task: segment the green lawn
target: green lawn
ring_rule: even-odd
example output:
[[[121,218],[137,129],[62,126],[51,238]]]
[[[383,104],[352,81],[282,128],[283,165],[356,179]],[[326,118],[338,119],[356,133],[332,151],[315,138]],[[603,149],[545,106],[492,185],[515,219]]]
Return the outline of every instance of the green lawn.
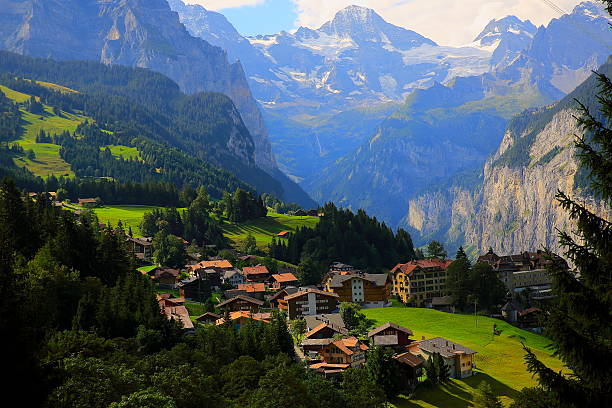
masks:
[[[285,231],[293,231],[302,226],[313,227],[318,223],[319,217],[295,217],[269,212],[267,217],[242,223],[236,223],[224,222],[223,227],[225,236],[229,238],[234,244],[238,245],[245,240],[247,236],[250,232],[256,239],[258,246],[263,247],[269,244],[278,233]]]
[[[141,236],[139,226],[145,213],[161,207],[134,205],[107,205],[100,208],[96,208],[93,210],[96,214],[101,222],[108,224],[109,223],[115,227],[120,219],[126,231],[131,226],[134,236]]]
[[[502,321],[486,317],[444,313],[429,309],[392,307],[379,309],[368,309],[364,311],[368,318],[374,319],[380,324],[390,321],[411,329],[415,335],[415,339],[438,337],[443,337],[478,351],[474,361],[480,373],[466,380],[454,380],[444,387],[433,389],[420,387],[412,400],[401,400],[396,403],[396,407],[440,407],[461,408],[471,406],[472,397],[480,382],[488,381],[507,406],[516,391],[535,384],[534,380],[526,370],[523,358],[524,354],[521,343],[527,344],[547,365],[557,370],[563,369],[561,362],[550,355],[547,347],[549,340],[542,336],[516,328]],[[493,326],[494,322],[502,332],[500,336],[493,336]]]

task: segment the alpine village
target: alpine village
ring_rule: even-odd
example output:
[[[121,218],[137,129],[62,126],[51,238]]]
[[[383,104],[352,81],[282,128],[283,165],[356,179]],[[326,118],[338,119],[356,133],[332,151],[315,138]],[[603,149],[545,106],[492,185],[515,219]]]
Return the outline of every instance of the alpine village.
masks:
[[[505,4],[479,0],[454,5],[443,1],[328,1],[274,0],[222,2],[211,0],[0,0],[0,330],[5,352],[4,406],[60,408],[610,408],[612,397],[612,1],[523,0]]]

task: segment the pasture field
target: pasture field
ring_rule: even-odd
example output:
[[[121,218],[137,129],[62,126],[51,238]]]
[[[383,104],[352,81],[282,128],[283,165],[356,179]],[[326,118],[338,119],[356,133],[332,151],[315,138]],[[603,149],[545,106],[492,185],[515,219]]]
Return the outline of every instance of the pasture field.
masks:
[[[126,231],[130,226],[135,237],[142,237],[139,227],[143,217],[146,212],[150,212],[157,208],[161,209],[161,207],[138,205],[107,205],[100,208],[92,209],[98,217],[100,222],[107,224],[109,223],[114,227],[121,221]]]
[[[363,310],[367,317],[381,324],[389,321],[411,329],[415,339],[438,337],[443,337],[477,351],[475,362],[478,372],[475,376],[462,380],[453,380],[446,385],[431,390],[421,386],[412,399],[401,399],[395,402],[395,406],[399,408],[431,407],[460,408],[470,407],[472,399],[480,382],[485,381],[491,385],[495,393],[500,396],[506,407],[510,403],[514,394],[524,387],[535,386],[535,381],[526,370],[522,343],[531,348],[542,361],[557,371],[563,368],[562,362],[552,356],[548,348],[549,340],[543,336],[517,328],[501,320],[480,316],[444,313],[429,309],[399,307]],[[494,323],[501,332],[499,336],[493,334]]]
[[[223,224],[224,235],[231,240],[234,245],[239,245],[245,240],[249,233],[254,236],[259,247],[264,247],[271,243],[273,237],[278,239],[277,234],[284,231],[294,232],[298,227],[307,227],[312,228],[316,226],[319,221],[319,217],[295,216],[291,216],[269,212],[267,217],[241,223],[233,223],[225,221]]]

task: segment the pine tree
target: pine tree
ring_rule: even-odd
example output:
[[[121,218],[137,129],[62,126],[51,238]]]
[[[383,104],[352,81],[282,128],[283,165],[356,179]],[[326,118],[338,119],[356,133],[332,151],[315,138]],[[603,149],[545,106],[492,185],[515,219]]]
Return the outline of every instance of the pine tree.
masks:
[[[426,251],[427,249],[427,258],[429,258],[446,259],[447,255],[447,253],[442,244],[438,241],[434,241],[436,240],[430,242],[427,246]]]
[[[560,232],[560,243],[565,249],[565,253],[576,267],[571,271],[553,263],[549,270],[553,278],[554,290],[558,297],[558,304],[549,308],[545,334],[551,339],[554,352],[571,371],[572,375],[554,371],[541,362],[533,352],[526,348],[528,370],[536,376],[540,387],[524,390],[515,403],[515,407],[612,407],[612,372],[609,365],[612,360],[612,232],[612,222],[596,215],[564,193],[559,191],[557,198],[560,204],[576,223],[576,239],[567,232]],[[580,105],[581,116],[578,122],[585,134],[576,138],[576,145],[582,165],[590,171],[591,184],[594,191],[608,206],[612,206],[612,100],[612,83],[609,78],[598,74],[600,89],[598,99],[602,119],[598,121],[586,106]],[[607,0],[608,11],[612,13],[612,2]]]

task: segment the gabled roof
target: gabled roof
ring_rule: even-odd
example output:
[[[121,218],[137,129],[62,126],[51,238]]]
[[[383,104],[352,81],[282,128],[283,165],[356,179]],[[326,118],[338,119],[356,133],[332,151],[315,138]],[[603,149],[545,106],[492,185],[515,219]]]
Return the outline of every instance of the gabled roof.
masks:
[[[330,286],[336,288],[342,287],[344,283],[352,279],[360,279],[365,280],[370,282],[376,286],[384,286],[387,282],[390,277],[386,274],[370,274],[366,273],[362,274],[358,273],[354,273],[352,274],[347,274],[343,275],[339,274],[335,274],[331,275]]]
[[[359,341],[356,337],[347,337],[349,338],[344,338],[333,342],[333,344],[344,353],[348,355],[353,355],[354,353],[353,349],[357,347],[362,351],[368,350],[367,346]]]
[[[224,269],[229,268],[233,268],[233,265],[227,260],[215,260],[211,261],[202,261],[197,264],[193,266],[193,269],[198,269],[219,268]]]
[[[286,282],[294,282],[298,281],[294,274],[290,273],[284,273],[280,274],[276,274],[272,275],[272,279],[279,283]]]
[[[298,292],[298,288],[293,286],[288,286],[280,290],[270,298],[270,302],[278,299],[283,299],[287,296],[295,293]]]
[[[440,337],[436,337],[431,339],[419,341],[418,344],[419,348],[429,353],[438,353],[444,357],[448,358],[458,354],[476,354],[477,352],[459,344],[446,339]]]
[[[301,345],[304,346],[325,346],[330,344],[334,342],[335,341],[333,338],[315,339],[306,338],[302,340]]]
[[[258,266],[248,267],[244,267],[243,270],[243,274],[246,275],[263,275],[268,274],[270,273],[268,269],[265,265],[256,265]]]
[[[208,319],[215,320],[215,321],[221,318],[222,316],[211,312],[207,312],[202,315],[197,317],[196,320],[199,321],[205,320]]]
[[[264,322],[265,323],[269,323],[271,318],[271,313],[251,313],[247,311],[239,311],[235,312],[230,312],[230,321],[234,321],[243,318],[247,318],[256,321]],[[216,321],[215,325],[220,325],[225,323],[225,319],[222,317]]]
[[[400,270],[405,274],[409,274],[418,268],[438,268],[446,270],[453,261],[451,260],[444,260],[433,258],[434,259],[414,260],[404,264],[399,264],[394,267],[391,271],[392,275],[396,273]]]
[[[265,284],[263,283],[246,283],[242,284],[238,284],[238,290],[240,290],[244,291],[248,293],[258,293],[265,292]]]
[[[304,320],[306,321],[308,329],[311,330],[318,326],[318,325],[322,323],[326,323],[334,327],[339,328],[346,328],[342,318],[339,313],[331,313],[333,314],[328,314],[310,315],[304,316]]]
[[[405,353],[398,354],[392,357],[395,359],[400,362],[404,364],[406,364],[414,368],[418,368],[418,367],[423,365],[424,364],[424,360],[419,356],[417,356],[409,352],[405,352]]]
[[[239,300],[245,301],[253,304],[259,306],[263,306],[264,302],[257,299],[255,299],[251,297],[242,295],[238,295],[219,304],[218,307],[223,307],[229,304]]]
[[[284,300],[289,300],[306,295],[309,293],[315,293],[324,296],[332,297],[337,298],[340,296],[336,293],[328,292],[316,289],[305,289],[307,290],[299,291],[297,292],[285,297]]]
[[[328,328],[340,334],[346,335],[349,333],[348,330],[342,327],[338,327],[328,323],[321,323],[316,327],[311,330],[305,334],[304,338],[309,338],[317,333],[327,327]]]
[[[394,323],[388,322],[374,329],[368,333],[368,337],[371,337],[389,328],[392,328],[398,331],[400,331],[408,335],[408,336],[412,336],[413,332],[409,329],[398,325]]]

